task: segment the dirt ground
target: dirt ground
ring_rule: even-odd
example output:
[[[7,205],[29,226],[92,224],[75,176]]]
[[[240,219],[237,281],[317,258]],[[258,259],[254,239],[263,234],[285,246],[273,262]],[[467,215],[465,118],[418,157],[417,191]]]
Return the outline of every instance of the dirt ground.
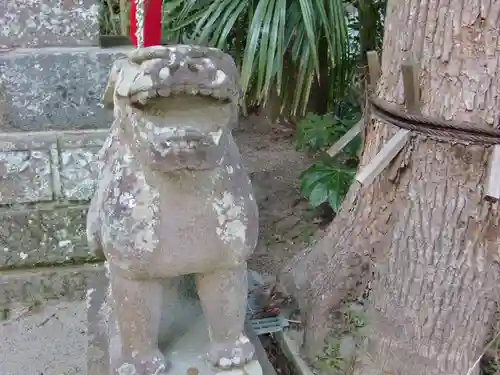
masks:
[[[249,262],[249,267],[265,276],[276,276],[289,259],[298,252],[308,245],[312,238],[321,235],[321,231],[327,223],[318,210],[314,211],[309,208],[307,201],[300,197],[298,175],[314,161],[306,154],[296,151],[293,143],[294,129],[289,126],[273,123],[263,116],[251,115],[249,117],[240,119],[239,127],[234,130],[235,139],[250,165],[249,170],[259,207],[260,223],[260,239],[256,249]],[[251,172],[255,168],[260,172]]]
[[[260,238],[256,249],[249,261],[249,267],[259,273],[271,283],[290,259],[313,241],[322,237],[332,218],[331,212],[322,209],[312,210],[305,199],[301,198],[299,190],[299,174],[315,161],[304,153],[295,150],[294,141],[294,127],[272,122],[264,116],[251,115],[246,118],[241,118],[239,126],[233,133],[237,143],[249,166],[249,171],[259,206],[260,224]],[[278,375],[295,375],[293,368],[271,335],[261,336],[263,345]]]

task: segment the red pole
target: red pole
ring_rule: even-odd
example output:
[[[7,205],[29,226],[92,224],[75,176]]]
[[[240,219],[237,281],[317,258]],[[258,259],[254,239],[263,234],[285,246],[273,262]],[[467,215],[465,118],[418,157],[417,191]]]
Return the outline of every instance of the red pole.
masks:
[[[131,0],[130,17],[130,39],[135,47],[137,48],[160,45],[161,41],[162,23],[162,0]]]

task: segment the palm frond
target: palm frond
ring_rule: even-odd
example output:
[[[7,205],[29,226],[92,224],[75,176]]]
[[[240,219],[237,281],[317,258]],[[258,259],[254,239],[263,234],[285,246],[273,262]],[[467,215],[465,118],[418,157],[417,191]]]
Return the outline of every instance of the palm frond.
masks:
[[[307,108],[313,83],[320,81],[320,75],[329,72],[329,93],[324,93],[333,100],[342,95],[348,82],[347,73],[351,68],[348,53],[348,36],[344,5],[341,0],[176,0],[176,11],[169,12],[168,33],[188,36],[189,40],[197,44],[213,46],[236,54],[241,71],[241,86],[248,102],[265,105],[274,89],[283,102],[281,108],[293,114],[304,114]],[[326,43],[328,55],[326,59],[319,56],[320,43]]]

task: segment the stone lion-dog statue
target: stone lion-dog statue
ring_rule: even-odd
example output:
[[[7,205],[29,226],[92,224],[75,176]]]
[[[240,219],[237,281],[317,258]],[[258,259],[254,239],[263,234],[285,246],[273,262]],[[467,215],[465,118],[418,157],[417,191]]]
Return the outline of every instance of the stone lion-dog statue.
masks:
[[[87,236],[92,251],[105,254],[109,275],[111,308],[116,324],[120,343],[117,363],[112,365],[115,374],[147,375],[168,373],[169,366],[158,347],[161,317],[169,312],[162,310],[162,289],[166,279],[193,274],[203,313],[207,323],[211,346],[208,350],[208,360],[217,368],[225,370],[245,365],[254,356],[254,347],[244,333],[248,289],[247,282],[247,259],[256,246],[258,235],[258,211],[249,177],[242,165],[241,156],[230,131],[237,124],[240,93],[237,68],[230,56],[216,49],[182,45],[149,47],[135,50],[125,58],[116,61],[112,69],[104,97],[105,104],[113,106],[114,120],[108,137],[99,154],[99,177],[87,218]]]

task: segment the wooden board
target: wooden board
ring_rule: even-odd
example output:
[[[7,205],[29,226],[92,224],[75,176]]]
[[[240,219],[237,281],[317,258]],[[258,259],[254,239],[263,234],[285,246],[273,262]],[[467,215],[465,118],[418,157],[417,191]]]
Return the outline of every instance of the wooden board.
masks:
[[[333,145],[329,148],[327,152],[331,158],[336,155],[350,142],[361,132],[364,124],[364,118],[363,118],[357,123],[347,132]]]
[[[410,138],[411,132],[405,129],[400,129],[383,147],[381,151],[356,175],[355,179],[363,186],[369,186],[374,180],[390,163],[406,144]]]

